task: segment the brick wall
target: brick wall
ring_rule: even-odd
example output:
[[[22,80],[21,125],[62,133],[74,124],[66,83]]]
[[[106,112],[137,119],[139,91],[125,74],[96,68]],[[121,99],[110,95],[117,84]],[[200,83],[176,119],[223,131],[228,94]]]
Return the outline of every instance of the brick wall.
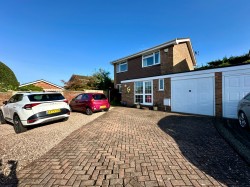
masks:
[[[115,83],[119,85],[122,80],[126,80],[138,78],[161,75],[161,64],[148,67],[142,68],[142,56],[139,56],[131,59],[130,59],[127,61],[128,65],[128,71],[119,73],[116,73],[116,67],[115,70]]]
[[[2,106],[4,101],[6,101],[10,99],[10,97],[16,92],[10,91],[6,92],[0,92],[0,106]]]
[[[216,116],[218,117],[222,117],[222,72],[215,72],[215,108]]]
[[[161,75],[168,74],[173,72],[173,46],[170,46],[170,47],[162,49],[160,52],[161,60]],[[167,49],[168,51],[169,52],[164,52],[164,49]]]
[[[85,90],[83,91],[65,91],[61,92],[68,101],[71,101],[73,98],[82,93],[104,93],[103,90]]]
[[[156,103],[158,107],[160,110],[165,110],[164,101],[163,103],[164,99],[164,98],[168,98],[171,99],[171,80],[170,78],[166,78],[165,80],[164,78],[164,91],[159,91],[159,81],[158,79],[154,80],[153,81],[153,94],[154,104],[153,102],[154,106]],[[171,108],[170,107],[166,107],[167,112],[168,111],[171,111]]]
[[[189,71],[194,69],[192,61],[189,50],[186,42],[181,44],[175,45],[173,51],[173,71],[174,73],[178,72]]]
[[[123,83],[122,86],[122,96],[121,101],[126,102],[127,104],[127,106],[133,106],[134,104],[134,83]]]
[[[38,82],[33,84],[33,85],[40,87],[44,89],[59,89],[59,88],[50,84],[43,82]]]

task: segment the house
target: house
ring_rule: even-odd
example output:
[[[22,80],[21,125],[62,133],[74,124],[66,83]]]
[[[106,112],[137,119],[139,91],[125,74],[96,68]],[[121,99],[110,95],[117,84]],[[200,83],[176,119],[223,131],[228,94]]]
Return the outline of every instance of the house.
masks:
[[[60,92],[64,90],[64,88],[55,84],[52,83],[42,79],[40,80],[39,80],[23,84],[22,84],[18,87],[25,87],[23,86],[33,85],[39,87],[40,87],[44,90],[42,91],[51,92]]]
[[[158,105],[159,108],[169,111],[205,115],[230,118],[237,118],[237,105],[239,100],[250,91],[250,65],[248,64],[210,69],[206,70],[194,70],[196,62],[190,39],[187,38],[183,39],[176,39],[157,46],[111,62],[114,66],[114,83],[121,93],[122,101],[129,106],[133,106],[137,103],[146,106]]]
[[[94,81],[92,76],[88,76],[78,75],[73,74],[70,78],[68,82],[66,82],[65,87],[67,89],[81,90],[88,89],[94,89]]]
[[[193,70],[196,62],[190,39],[188,38],[181,39],[176,39],[151,48],[128,56],[111,62],[114,66],[114,84],[116,87],[122,94],[122,101],[126,102],[128,105],[132,105],[136,103],[139,103],[143,105],[148,105],[150,106],[157,103],[158,105],[163,106],[163,101],[162,97],[170,97],[170,82],[167,80],[161,79],[153,81],[148,81],[147,78],[151,77],[158,76],[180,72],[189,71]],[[141,79],[144,81],[137,81],[129,83],[123,84],[122,85],[122,81],[132,80],[133,79]]]

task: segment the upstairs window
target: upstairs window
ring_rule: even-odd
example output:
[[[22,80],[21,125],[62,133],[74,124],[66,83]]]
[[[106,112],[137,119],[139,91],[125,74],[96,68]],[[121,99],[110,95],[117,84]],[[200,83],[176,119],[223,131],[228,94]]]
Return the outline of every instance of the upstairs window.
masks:
[[[127,62],[122,62],[124,63],[120,63],[116,65],[116,71],[117,73],[124,72],[128,70],[128,67]]]
[[[143,67],[152,66],[158,64],[160,64],[160,52],[158,52],[160,51],[156,52],[146,55],[143,56],[142,61],[142,65]]]

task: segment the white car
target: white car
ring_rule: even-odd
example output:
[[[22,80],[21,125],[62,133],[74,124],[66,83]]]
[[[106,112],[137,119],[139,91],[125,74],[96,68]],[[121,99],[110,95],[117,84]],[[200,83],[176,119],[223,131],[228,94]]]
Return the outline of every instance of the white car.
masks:
[[[68,102],[61,93],[45,92],[26,92],[24,93],[18,93],[14,95],[7,101],[3,102],[4,105],[0,107],[0,123],[3,124],[7,121],[13,123],[14,129],[16,133],[20,133],[26,131],[28,126],[35,125],[48,122],[59,120],[67,120],[70,115],[70,110]]]

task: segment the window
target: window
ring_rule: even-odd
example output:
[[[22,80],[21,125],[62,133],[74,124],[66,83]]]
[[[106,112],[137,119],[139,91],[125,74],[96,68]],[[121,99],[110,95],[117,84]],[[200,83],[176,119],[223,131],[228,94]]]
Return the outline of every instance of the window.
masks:
[[[9,99],[8,103],[15,103],[21,101],[23,99],[23,95],[21,94],[17,94],[13,96]]]
[[[108,98],[103,94],[94,94],[93,96],[94,100],[105,100]]]
[[[127,62],[122,62],[124,63],[120,63],[116,65],[116,72],[118,73],[127,71],[128,67]]]
[[[246,97],[245,95],[245,99],[249,101],[250,101],[250,95],[249,93]]]
[[[154,52],[156,53],[147,54],[149,55],[144,55],[142,59],[142,66],[145,67],[154,65],[159,64],[160,64],[160,52]]]
[[[122,85],[121,84],[117,84],[117,88],[120,94],[121,92],[122,94]]]
[[[159,91],[163,91],[164,89],[164,79],[159,79]]]
[[[153,94],[152,87],[152,81],[143,81],[145,82],[139,81],[141,82],[135,82],[135,103],[141,103],[147,105],[147,104],[150,105],[153,103],[152,100],[152,92]]]
[[[57,94],[36,94],[30,95],[28,96],[29,100],[33,102],[40,101],[50,101],[61,100],[66,99],[61,95],[63,94],[58,93],[60,94],[55,93]]]

